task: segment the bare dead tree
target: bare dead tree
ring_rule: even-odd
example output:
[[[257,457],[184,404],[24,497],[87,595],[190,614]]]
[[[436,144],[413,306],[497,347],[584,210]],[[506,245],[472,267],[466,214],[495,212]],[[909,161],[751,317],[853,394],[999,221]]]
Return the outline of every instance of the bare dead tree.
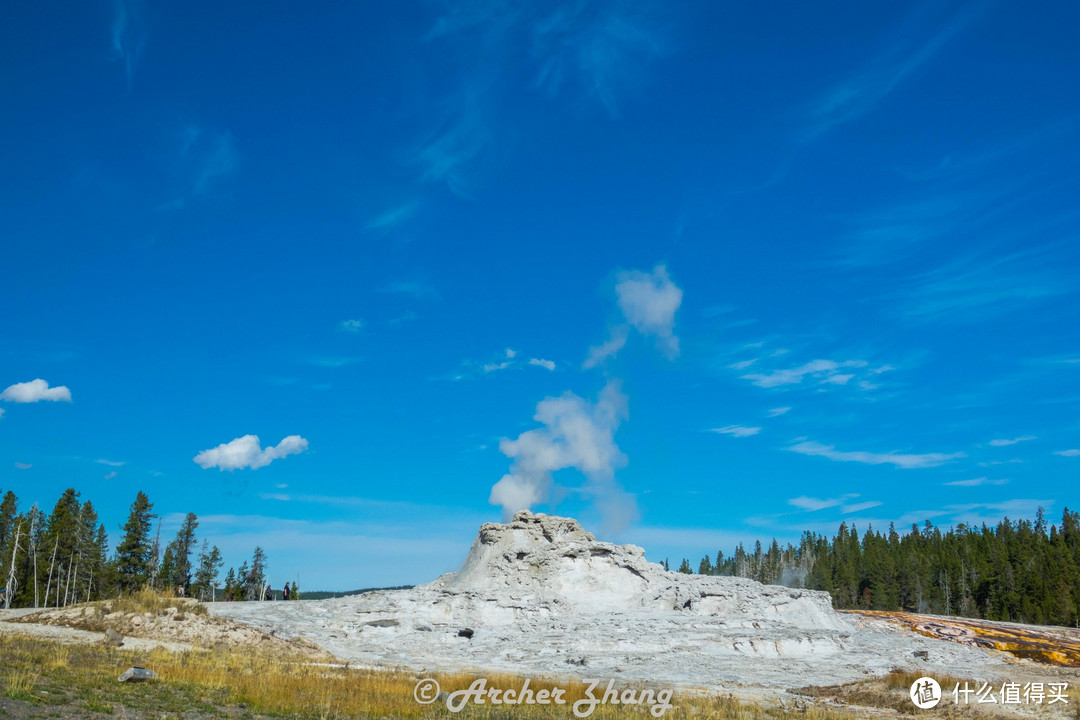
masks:
[[[20,548],[21,523],[16,524],[16,533],[13,545],[12,557],[6,587],[4,602],[5,609],[10,609],[11,604],[17,585],[15,573],[15,567],[17,554]]]
[[[54,549],[51,557],[49,573],[45,597],[45,607],[48,608],[49,597],[51,590],[51,585],[54,569],[55,559],[58,547],[58,542],[59,538],[58,535],[54,543]]]

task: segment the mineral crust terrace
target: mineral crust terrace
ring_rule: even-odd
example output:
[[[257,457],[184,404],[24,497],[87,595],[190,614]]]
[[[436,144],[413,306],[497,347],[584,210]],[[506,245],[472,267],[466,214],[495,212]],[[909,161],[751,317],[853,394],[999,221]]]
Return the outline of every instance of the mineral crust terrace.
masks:
[[[506,524],[483,524],[460,571],[408,590],[380,591],[345,598],[291,603],[219,603],[208,606],[212,613],[246,622],[287,638],[300,636],[355,664],[423,669],[495,671],[533,675],[624,678],[730,690],[757,688],[750,695],[781,693],[792,687],[841,684],[900,668],[983,679],[1007,675],[1006,654],[919,636],[882,620],[837,614],[826,592],[763,585],[749,579],[673,573],[646,559],[641,547],[600,542],[574,519],[522,511]]]

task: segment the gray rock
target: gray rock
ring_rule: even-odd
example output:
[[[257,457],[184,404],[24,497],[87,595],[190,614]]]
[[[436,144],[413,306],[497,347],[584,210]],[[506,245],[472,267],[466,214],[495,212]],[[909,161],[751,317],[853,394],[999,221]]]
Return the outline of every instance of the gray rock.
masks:
[[[156,679],[158,676],[154,671],[146,668],[138,667],[132,667],[122,673],[118,678],[118,682],[128,682],[133,683]]]
[[[123,645],[123,636],[115,630],[111,628],[107,628],[105,632],[105,644],[115,647],[119,647]]]

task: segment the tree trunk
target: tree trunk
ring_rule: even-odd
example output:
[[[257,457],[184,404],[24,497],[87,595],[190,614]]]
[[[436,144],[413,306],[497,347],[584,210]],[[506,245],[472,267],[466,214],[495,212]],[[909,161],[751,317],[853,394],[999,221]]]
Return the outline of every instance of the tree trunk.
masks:
[[[39,584],[38,580],[37,557],[37,550],[34,532],[35,530],[37,515],[35,514],[31,524],[30,535],[32,544],[31,549],[33,557],[34,591],[34,608],[38,608],[39,603],[38,596],[38,588]]]
[[[54,550],[51,557],[48,581],[45,596],[45,607],[48,608],[49,597],[51,590],[51,582],[54,570],[55,558],[58,546],[58,536],[54,544]]]
[[[13,596],[15,592],[15,563],[19,547],[19,543],[21,531],[21,524],[16,526],[16,533],[13,548],[11,564],[5,591],[4,605],[5,609],[10,609]]]

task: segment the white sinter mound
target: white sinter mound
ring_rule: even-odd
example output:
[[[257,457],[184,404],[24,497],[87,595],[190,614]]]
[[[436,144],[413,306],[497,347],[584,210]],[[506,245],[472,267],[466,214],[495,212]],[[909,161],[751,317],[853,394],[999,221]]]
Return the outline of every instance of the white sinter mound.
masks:
[[[212,613],[257,625],[284,637],[301,636],[352,662],[437,669],[473,669],[659,681],[734,690],[742,687],[781,692],[786,688],[843,683],[904,667],[940,674],[992,677],[1003,673],[1005,658],[996,653],[922,637],[885,623],[837,615],[826,592],[763,585],[748,579],[677,574],[646,560],[640,547],[599,542],[573,519],[523,512],[508,523],[483,525],[460,572],[443,575],[431,583],[408,590],[380,591],[334,600],[281,603],[219,603],[209,606]]]

